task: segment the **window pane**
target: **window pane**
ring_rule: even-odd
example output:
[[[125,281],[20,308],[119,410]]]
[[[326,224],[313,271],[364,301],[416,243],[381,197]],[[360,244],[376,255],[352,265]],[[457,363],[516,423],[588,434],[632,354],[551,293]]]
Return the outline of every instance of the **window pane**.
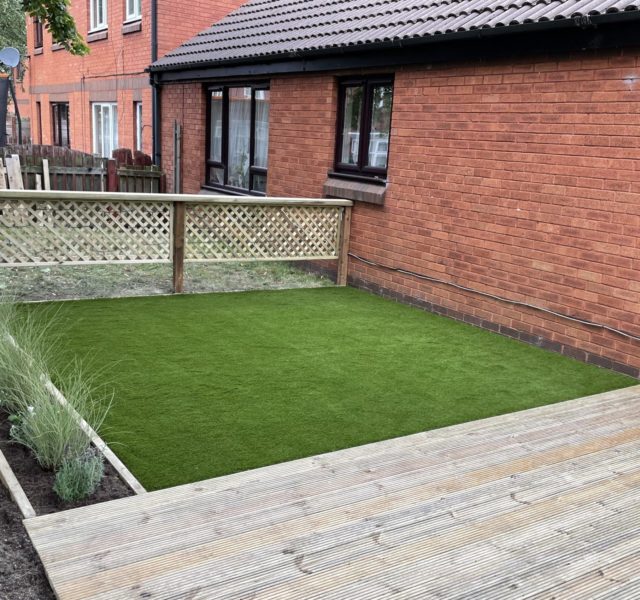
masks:
[[[52,123],[53,141],[53,145],[59,146],[59,131],[57,126],[58,120],[58,107],[55,103],[51,105],[52,111]]]
[[[134,102],[135,118],[135,149],[142,152],[142,134],[143,130],[142,117],[142,102]]]
[[[368,153],[368,166],[386,169],[387,164],[391,119],[391,112],[393,89],[391,85],[375,86],[373,90],[371,116],[371,124]]]
[[[103,143],[102,126],[102,109],[101,105],[94,105],[93,115],[94,119],[94,153],[103,156],[102,147]]]
[[[340,163],[355,165],[358,163],[360,127],[362,115],[363,87],[348,87],[345,89],[342,137],[342,144],[340,156]]]
[[[211,120],[210,143],[210,159],[217,162],[222,162],[222,126],[223,104],[223,91],[213,91],[211,94]]]
[[[251,87],[229,88],[229,113],[228,150],[228,185],[240,188],[248,189],[249,179],[250,136],[251,126]]]
[[[268,157],[269,127],[269,122],[270,92],[267,90],[256,90],[255,95],[255,130],[254,153],[254,165],[258,167],[267,168]],[[254,187],[256,180],[254,177]]]
[[[110,140],[110,145],[107,156],[111,157],[114,149],[118,148],[118,132],[117,109],[117,105],[111,103],[110,108],[111,131]]]
[[[209,167],[209,177],[208,179],[209,183],[215,184],[224,185],[224,169],[216,167]]]
[[[67,104],[60,104],[58,113],[59,117],[60,137],[60,146],[70,147],[69,138],[69,108]]]
[[[110,119],[110,113],[108,109],[108,105],[101,105],[100,110],[102,117],[102,131],[101,135],[102,139],[102,145],[101,150],[102,156],[109,158],[111,157],[110,150],[110,135],[111,130]]]
[[[267,179],[267,175],[257,174],[253,174],[253,183],[252,190],[259,192],[266,193]]]

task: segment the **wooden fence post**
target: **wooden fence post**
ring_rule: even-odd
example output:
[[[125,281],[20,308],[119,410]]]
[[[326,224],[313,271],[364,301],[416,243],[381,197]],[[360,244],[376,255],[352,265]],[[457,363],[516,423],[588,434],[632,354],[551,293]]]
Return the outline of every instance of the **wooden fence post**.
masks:
[[[182,293],[184,289],[184,267],[185,245],[185,211],[186,207],[184,202],[173,202],[173,229],[172,242],[173,246],[172,250],[173,264],[173,293]]]
[[[177,194],[182,193],[182,176],[181,172],[182,156],[182,133],[181,126],[176,119],[174,122],[174,143],[173,148],[174,148],[173,181],[173,193]]]
[[[337,278],[336,282],[338,286],[346,286],[348,278],[348,262],[349,248],[352,207],[349,206],[344,208],[340,226],[338,256]]]
[[[107,162],[107,186],[106,191],[111,192],[119,192],[119,186],[117,168],[117,164],[115,160],[109,159]]]

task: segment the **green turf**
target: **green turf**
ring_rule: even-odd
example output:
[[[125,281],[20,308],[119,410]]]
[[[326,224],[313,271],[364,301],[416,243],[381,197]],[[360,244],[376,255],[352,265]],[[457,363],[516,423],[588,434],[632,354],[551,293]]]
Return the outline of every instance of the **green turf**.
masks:
[[[91,355],[94,364],[106,365],[106,376],[115,387],[115,403],[108,419],[108,439],[118,454],[148,489],[155,489],[485,417],[569,399],[635,384],[635,380],[353,289],[324,289],[82,301],[60,304],[59,319],[66,354]]]

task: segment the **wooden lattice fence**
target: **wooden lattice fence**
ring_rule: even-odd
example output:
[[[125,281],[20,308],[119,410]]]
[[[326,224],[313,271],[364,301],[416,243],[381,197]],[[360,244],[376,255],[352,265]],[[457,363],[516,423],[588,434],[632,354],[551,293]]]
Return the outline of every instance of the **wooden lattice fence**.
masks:
[[[351,208],[352,202],[345,200],[326,200],[185,195],[22,191],[3,191],[0,195],[0,266],[29,266],[151,262],[174,262],[174,290],[182,291],[184,261],[203,262],[273,260],[339,260],[338,282],[345,285]]]

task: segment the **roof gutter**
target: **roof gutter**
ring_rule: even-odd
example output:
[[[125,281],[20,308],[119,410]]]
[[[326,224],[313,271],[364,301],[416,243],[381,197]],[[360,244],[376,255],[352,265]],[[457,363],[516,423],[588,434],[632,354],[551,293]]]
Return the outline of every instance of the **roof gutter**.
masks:
[[[413,49],[417,47],[429,47],[452,48],[456,43],[481,41],[502,38],[512,38],[524,34],[537,34],[554,33],[560,35],[564,31],[571,33],[578,31],[590,32],[599,31],[600,26],[628,25],[640,22],[640,11],[628,11],[579,18],[530,23],[520,25],[486,28],[398,40],[388,40],[357,45],[301,51],[296,53],[237,59],[208,63],[204,62],[165,66],[151,66],[150,71],[158,76],[158,80],[164,82],[194,79],[201,79],[204,74],[215,76],[215,72],[243,75],[311,71],[311,62],[330,57],[346,57],[352,55],[369,55],[386,50]],[[422,55],[408,62],[431,62],[431,57]],[[640,45],[640,38],[635,33],[636,44]],[[351,68],[348,64],[342,68]]]

